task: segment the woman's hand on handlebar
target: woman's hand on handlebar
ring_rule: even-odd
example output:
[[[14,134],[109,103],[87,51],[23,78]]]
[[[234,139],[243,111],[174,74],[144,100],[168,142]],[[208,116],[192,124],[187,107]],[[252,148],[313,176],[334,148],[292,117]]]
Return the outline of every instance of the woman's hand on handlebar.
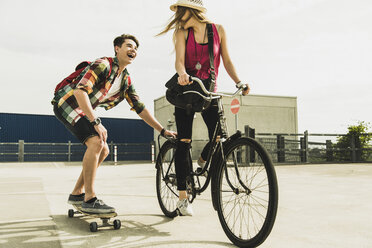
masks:
[[[188,85],[193,83],[193,81],[190,82],[190,76],[186,73],[183,74],[178,77],[178,84],[180,84],[182,86]]]
[[[245,87],[243,88],[242,95],[244,96],[248,94],[249,94],[250,90],[250,88],[248,84],[245,84]]]
[[[243,84],[242,82],[238,82],[237,84],[236,82],[236,87],[242,90],[242,94],[243,96],[247,95],[250,91],[250,88],[248,84]]]

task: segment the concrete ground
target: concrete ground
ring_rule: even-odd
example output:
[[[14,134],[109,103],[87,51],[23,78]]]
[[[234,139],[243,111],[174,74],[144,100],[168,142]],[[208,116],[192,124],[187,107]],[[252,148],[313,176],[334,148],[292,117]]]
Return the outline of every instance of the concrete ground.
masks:
[[[98,247],[102,248],[129,247],[233,247],[221,228],[216,212],[212,208],[209,189],[193,203],[195,217],[178,217],[172,220],[164,217],[158,205],[155,188],[155,169],[153,164],[103,165],[98,171],[96,185],[98,196],[108,204],[116,207],[123,228],[116,230],[102,230],[91,234],[88,224],[91,219],[67,218],[67,212],[70,207],[66,202],[68,196],[81,169],[78,164],[51,163],[0,163],[0,248],[18,247],[33,247],[37,248],[50,247]],[[262,247],[274,248],[279,247],[339,247],[372,247],[372,164],[324,164],[322,165],[296,165],[276,167],[279,185],[279,205],[277,218],[272,232]]]

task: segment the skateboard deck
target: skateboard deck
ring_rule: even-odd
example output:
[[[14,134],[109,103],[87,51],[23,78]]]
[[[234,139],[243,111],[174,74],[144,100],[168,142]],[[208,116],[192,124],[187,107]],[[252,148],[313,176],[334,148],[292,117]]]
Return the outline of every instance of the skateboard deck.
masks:
[[[83,216],[87,216],[93,218],[100,218],[102,222],[102,224],[98,225],[98,223],[94,221],[89,223],[90,231],[92,232],[96,232],[99,228],[109,226],[113,226],[115,230],[116,229],[120,229],[121,225],[121,223],[119,219],[115,219],[111,224],[109,221],[110,219],[116,217],[117,213],[116,212],[112,213],[91,213],[82,211],[81,206],[81,204],[73,204],[71,205],[75,208],[73,209],[69,209],[68,211],[68,215],[71,219],[76,214],[82,214]]]

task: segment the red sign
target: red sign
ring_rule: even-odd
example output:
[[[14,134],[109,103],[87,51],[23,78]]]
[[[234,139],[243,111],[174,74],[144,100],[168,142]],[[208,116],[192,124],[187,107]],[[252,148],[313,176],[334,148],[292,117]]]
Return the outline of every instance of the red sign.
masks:
[[[240,103],[238,99],[233,99],[231,103],[231,111],[233,114],[237,114],[240,108]]]

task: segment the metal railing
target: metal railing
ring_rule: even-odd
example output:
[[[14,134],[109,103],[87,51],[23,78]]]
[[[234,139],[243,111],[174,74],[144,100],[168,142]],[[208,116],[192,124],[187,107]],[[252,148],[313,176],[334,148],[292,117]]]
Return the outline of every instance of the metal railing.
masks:
[[[339,148],[336,146],[334,141],[337,137],[348,136],[348,134],[332,134],[310,133],[307,132],[294,134],[292,133],[255,133],[255,130],[246,125],[245,130],[245,135],[257,139],[267,150],[270,154],[274,162],[279,163],[288,163],[292,162],[301,163],[343,162],[372,162],[372,146],[360,147],[360,137],[356,135],[349,135],[350,144],[345,148]],[[372,134],[360,134],[361,136],[370,135]],[[317,141],[321,139],[324,141]]]
[[[359,137],[354,135],[349,136],[350,143],[347,148],[339,148],[337,145],[337,139],[341,137],[348,136],[347,134],[333,134],[311,133],[307,131],[303,133],[256,133],[254,129],[246,125],[242,135],[248,137],[254,138],[262,144],[268,152],[274,163],[332,163],[355,162],[372,162],[372,146],[360,147]],[[204,146],[209,141],[204,139],[194,139],[193,144],[192,153],[193,159],[198,159]],[[372,135],[371,133],[367,134],[361,134],[362,136],[367,135]]]
[[[85,151],[85,146],[80,143],[73,143],[70,141],[66,143],[47,143],[25,142],[22,139],[17,142],[0,143],[0,162],[11,162],[16,161],[20,162],[29,161],[81,161]],[[112,140],[109,144],[110,152],[109,156],[105,159],[115,162],[129,160],[143,160],[154,161],[154,142],[146,143],[114,143]]]
[[[347,136],[347,134],[330,134],[308,133],[308,131],[296,134],[290,133],[255,133],[255,129],[246,126],[243,135],[257,139],[267,150],[275,163],[312,163],[335,162],[372,162],[372,146],[360,147],[359,136],[349,136],[350,143],[348,147],[343,149],[336,147],[334,141],[337,137]],[[45,143],[25,142],[19,139],[19,142],[0,143],[0,162],[20,161],[18,162],[31,161],[81,161],[85,151],[85,147],[80,143]],[[146,143],[119,143],[109,142],[110,153],[106,160],[115,162],[129,160],[142,160],[155,161],[156,148],[154,142]],[[195,145],[200,141],[199,149],[203,147],[207,140],[194,140]],[[200,150],[194,151],[196,157],[200,156]],[[361,134],[364,135],[372,135],[370,134]],[[322,141],[318,140],[322,137]]]

